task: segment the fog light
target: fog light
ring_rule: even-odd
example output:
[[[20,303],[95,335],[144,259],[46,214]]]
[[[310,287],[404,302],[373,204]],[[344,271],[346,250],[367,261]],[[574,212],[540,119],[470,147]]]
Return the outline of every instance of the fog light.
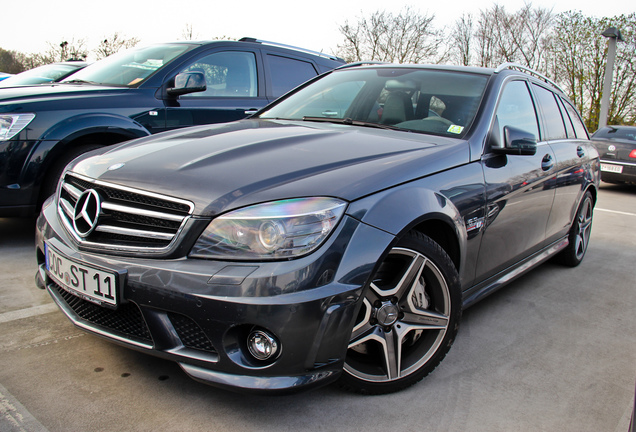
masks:
[[[255,330],[250,333],[248,337],[248,350],[253,357],[261,361],[270,359],[275,357],[279,350],[279,344],[274,336],[262,330]]]

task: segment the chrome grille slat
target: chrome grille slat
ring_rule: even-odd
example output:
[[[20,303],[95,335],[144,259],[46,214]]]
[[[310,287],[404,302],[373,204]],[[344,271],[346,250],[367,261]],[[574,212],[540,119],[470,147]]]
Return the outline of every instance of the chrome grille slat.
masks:
[[[149,210],[145,210],[133,207],[106,202],[101,206],[105,210],[109,210],[132,214],[140,215],[145,216],[156,218],[163,219],[176,222],[182,222],[185,216],[176,215],[154,211]]]
[[[176,243],[180,234],[194,211],[194,205],[190,202],[180,199],[88,178],[82,175],[68,172],[64,177],[58,198],[58,213],[65,227],[81,247],[86,249],[141,254],[145,253],[154,255],[168,252]],[[100,198],[100,209],[96,227],[83,236],[77,231],[74,223],[76,203],[82,200],[82,195],[89,190],[95,190]],[[78,222],[82,220],[79,214]]]
[[[68,200],[64,199],[60,199],[60,205],[62,209],[67,216],[69,218],[73,218],[73,214],[74,210],[73,206]]]
[[[174,234],[169,234],[158,232],[146,231],[129,229],[118,227],[106,225],[100,225],[95,229],[99,232],[117,234],[143,238],[149,238],[166,240],[170,241],[174,238]]]
[[[68,183],[64,183],[63,188],[67,191],[76,199],[78,199],[82,192],[81,190]]]

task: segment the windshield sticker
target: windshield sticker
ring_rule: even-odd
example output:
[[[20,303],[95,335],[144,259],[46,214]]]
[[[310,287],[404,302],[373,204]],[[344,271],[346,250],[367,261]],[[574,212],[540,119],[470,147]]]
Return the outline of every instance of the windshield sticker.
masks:
[[[464,128],[463,126],[457,125],[452,125],[448,128],[447,132],[455,134],[461,134]]]

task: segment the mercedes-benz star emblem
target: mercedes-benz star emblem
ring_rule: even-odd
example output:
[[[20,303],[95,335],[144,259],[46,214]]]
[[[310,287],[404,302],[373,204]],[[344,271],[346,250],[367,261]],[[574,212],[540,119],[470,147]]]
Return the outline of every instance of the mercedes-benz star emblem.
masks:
[[[101,211],[101,199],[98,193],[93,189],[88,189],[81,194],[74,207],[74,216],[73,225],[75,230],[80,237],[84,238],[91,234],[97,225],[99,215]]]

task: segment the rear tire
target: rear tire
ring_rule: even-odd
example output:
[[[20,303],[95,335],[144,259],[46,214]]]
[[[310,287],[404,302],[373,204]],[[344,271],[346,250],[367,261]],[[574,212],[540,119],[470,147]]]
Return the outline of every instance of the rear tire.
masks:
[[[411,386],[433,371],[446,355],[456,336],[461,316],[461,293],[458,273],[447,253],[430,238],[418,232],[412,232],[403,237],[383,261],[364,295],[363,302],[353,329],[339,385],[348,390],[365,394],[381,394],[395,392]]]
[[[568,234],[569,245],[555,257],[558,263],[571,267],[577,266],[582,262],[587,250],[591,233],[594,203],[591,192],[587,191],[584,196],[580,204],[575,218]]]

